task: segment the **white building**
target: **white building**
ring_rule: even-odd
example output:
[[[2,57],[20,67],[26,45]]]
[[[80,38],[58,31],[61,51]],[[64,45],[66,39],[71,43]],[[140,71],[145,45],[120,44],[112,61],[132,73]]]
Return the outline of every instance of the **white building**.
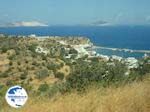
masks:
[[[113,54],[111,58],[114,60],[116,60],[120,61],[124,58],[114,55]]]
[[[39,46],[34,50],[38,53],[43,53],[47,55],[48,53],[48,51],[43,48]]]
[[[88,51],[82,46],[78,45],[74,45],[73,47],[78,53],[78,58],[80,58],[86,55],[89,55]]]
[[[99,55],[101,54],[97,54],[97,56],[102,58],[107,61],[109,61],[110,57],[106,55],[101,55],[103,54]]]
[[[138,65],[138,60],[133,57],[130,57],[126,59],[125,62],[127,65],[129,69],[136,68],[138,68],[139,64]]]

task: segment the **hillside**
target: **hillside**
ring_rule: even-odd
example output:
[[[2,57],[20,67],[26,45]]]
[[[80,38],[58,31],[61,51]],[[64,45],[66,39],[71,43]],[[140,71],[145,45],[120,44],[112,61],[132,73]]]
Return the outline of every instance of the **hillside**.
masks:
[[[99,89],[93,88],[88,89],[87,93],[82,95],[76,94],[78,93],[73,93],[66,95],[58,95],[58,96],[51,99],[32,97],[31,97],[26,105],[22,108],[18,110],[10,108],[4,102],[4,108],[1,110],[5,112],[6,110],[16,112],[31,112],[32,109],[32,112],[149,112],[150,110],[150,79],[146,81],[138,83],[136,82],[129,84],[123,87],[116,88],[112,87],[108,88],[103,88]]]
[[[136,59],[132,57],[126,58],[115,56],[104,56],[98,55],[92,49],[93,45],[88,38],[84,37],[64,37],[52,36],[36,37],[32,35],[30,36],[11,36],[1,35],[0,38],[0,98],[0,110],[6,112],[9,110],[14,112],[16,111],[29,112],[31,108],[33,112],[35,111],[50,112],[48,111],[57,112],[71,112],[79,112],[77,111],[86,112],[100,112],[98,111],[113,112],[115,111],[120,112],[148,112],[150,102],[148,101],[149,97],[149,86],[150,82],[149,78],[150,70],[150,57],[145,57],[140,59]],[[15,85],[19,85],[23,87],[27,90],[29,96],[29,100],[25,107],[19,110],[11,110],[6,103],[4,99],[5,94],[8,88]]]

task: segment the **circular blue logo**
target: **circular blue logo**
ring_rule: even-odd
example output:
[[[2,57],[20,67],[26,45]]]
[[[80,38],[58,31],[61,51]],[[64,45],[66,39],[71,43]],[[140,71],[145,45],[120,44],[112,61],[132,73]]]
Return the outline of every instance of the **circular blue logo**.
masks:
[[[14,86],[10,88],[9,88],[6,94],[5,98],[7,102],[11,107],[18,108],[23,106],[26,102],[28,98],[27,91],[26,93],[25,89],[19,86]]]

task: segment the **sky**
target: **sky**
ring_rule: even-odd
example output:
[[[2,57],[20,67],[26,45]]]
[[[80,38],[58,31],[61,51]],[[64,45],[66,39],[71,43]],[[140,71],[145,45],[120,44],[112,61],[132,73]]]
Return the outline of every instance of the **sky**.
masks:
[[[145,25],[150,24],[150,0],[0,0],[0,25],[22,26],[37,26],[58,25],[127,25],[125,24],[134,25]]]

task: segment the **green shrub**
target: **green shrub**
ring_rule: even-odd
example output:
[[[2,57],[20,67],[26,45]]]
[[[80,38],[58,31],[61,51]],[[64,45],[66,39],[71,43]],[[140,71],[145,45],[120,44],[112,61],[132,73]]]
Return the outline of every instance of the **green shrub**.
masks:
[[[20,61],[18,61],[17,64],[20,65],[21,65]]]
[[[102,79],[102,75],[105,74],[106,69],[103,64],[97,63],[91,63],[81,62],[71,68],[73,69],[71,74],[68,76],[67,76],[66,80],[69,85],[72,89],[75,89],[79,91],[85,90],[85,88],[93,82],[100,82]]]
[[[26,79],[28,74],[26,73],[28,72],[24,72],[24,73],[20,75],[20,79],[23,80],[25,80]]]
[[[125,65],[119,62],[114,62],[115,66],[108,66],[108,72],[106,78],[105,76],[105,80],[108,84],[108,85],[112,83],[117,84],[118,82],[118,84],[122,82],[122,81],[126,79],[125,73],[127,70],[127,69]]]
[[[58,94],[65,93],[66,92],[65,89],[65,85],[62,83],[56,83],[54,84],[49,86],[49,88],[46,94],[46,96],[50,97],[50,98]]]
[[[56,65],[52,63],[53,64],[48,64],[47,67],[49,70],[55,70],[56,69]]]
[[[41,65],[39,64],[35,61],[34,62],[33,60],[32,65],[37,66]]]
[[[78,91],[82,91],[86,89],[87,87],[88,86],[95,83],[100,83],[100,85],[109,86],[111,84],[117,84],[119,85],[122,81],[126,79],[125,74],[126,69],[125,65],[116,62],[115,65],[116,66],[108,66],[107,63],[103,62],[95,62],[95,61],[91,63],[85,62],[80,62],[72,67],[72,72],[66,79],[66,83],[69,84],[69,87]]]
[[[37,44],[33,44],[29,46],[28,45],[28,50],[29,50],[34,53],[35,53],[35,50],[37,46]]]
[[[29,69],[34,70],[35,70],[35,67],[33,66]]]
[[[132,70],[127,78],[127,79],[128,82],[132,82],[136,80],[137,82],[137,80],[141,80],[143,78],[140,76],[143,76],[139,74],[139,72]]]
[[[150,64],[144,63],[144,64],[137,68],[136,70],[141,74],[143,74],[150,73]]]
[[[65,79],[64,78],[64,73],[58,72],[54,74],[56,78],[57,78],[61,80]]]
[[[52,85],[48,85],[47,83],[43,83],[45,84],[41,84],[38,89],[38,93],[43,96],[46,96],[50,98],[58,94],[65,94],[63,93],[69,92],[67,85],[66,84],[68,83],[56,83]]]
[[[1,49],[2,53],[6,53],[8,49],[7,47],[1,47]]]
[[[35,58],[37,58],[37,54],[36,53],[32,53],[32,57]]]
[[[30,62],[27,60],[25,60],[25,63],[28,64]]]
[[[12,60],[11,62],[10,60],[9,65],[12,66],[13,64]]]
[[[47,69],[43,69],[39,71],[36,73],[37,78],[39,79],[43,79],[49,76],[48,70]]]
[[[99,61],[99,58],[95,57],[90,59],[92,60],[90,61],[97,62]]]
[[[20,50],[20,48],[16,48],[15,51],[16,55],[20,55],[21,48]]]
[[[43,54],[41,54],[42,60],[47,60],[47,57]]]
[[[4,78],[8,77],[8,72],[7,71],[5,72],[1,72],[0,74],[0,78]]]
[[[46,62],[42,62],[42,66],[46,66]]]
[[[69,54],[78,54],[77,50],[76,50],[72,48],[71,50],[70,48]]]
[[[9,60],[14,60],[16,56],[15,54],[8,57]]]
[[[62,63],[61,62],[60,67],[63,67],[64,65],[64,63]]]
[[[38,91],[42,92],[46,92],[49,88],[49,85],[46,83],[42,84],[41,84],[38,89]]]

